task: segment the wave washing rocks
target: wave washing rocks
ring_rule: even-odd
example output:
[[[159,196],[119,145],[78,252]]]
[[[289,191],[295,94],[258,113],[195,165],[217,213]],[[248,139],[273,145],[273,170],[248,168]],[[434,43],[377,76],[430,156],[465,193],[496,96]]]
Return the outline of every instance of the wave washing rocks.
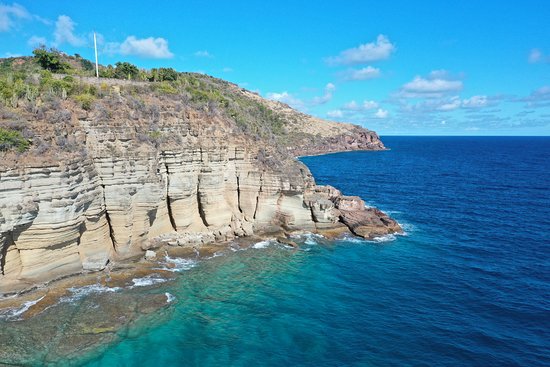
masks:
[[[286,134],[315,137],[315,131],[322,131],[317,140],[311,137],[312,145],[286,147],[278,140],[254,135],[226,116],[188,106],[182,101],[161,96],[144,96],[140,106],[131,94],[115,93],[98,101],[92,112],[84,111],[67,99],[62,106],[68,117],[65,122],[81,144],[79,152],[49,152],[51,159],[31,152],[11,164],[0,165],[0,296],[31,289],[41,284],[71,275],[102,270],[110,263],[141,256],[148,250],[165,245],[191,247],[246,236],[276,233],[280,235],[300,230],[334,235],[348,231],[367,239],[402,231],[397,222],[378,210],[366,207],[360,198],[346,196],[331,186],[317,186],[308,168],[293,157],[302,153],[326,153],[331,151],[384,148],[375,133],[356,126],[322,121],[294,112],[301,120],[290,116],[292,110],[274,102],[262,102],[288,124]],[[33,125],[43,138],[50,133],[46,122],[34,121]],[[323,151],[319,142],[330,142]],[[21,118],[33,119],[20,110]],[[236,88],[234,93],[252,94]]]

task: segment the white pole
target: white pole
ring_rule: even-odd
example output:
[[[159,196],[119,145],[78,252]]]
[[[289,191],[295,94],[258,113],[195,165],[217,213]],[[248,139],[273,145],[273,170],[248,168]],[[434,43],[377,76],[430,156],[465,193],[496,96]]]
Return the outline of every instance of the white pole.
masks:
[[[95,54],[96,72],[96,77],[99,78],[98,61],[97,44],[96,38],[96,34],[94,31],[94,44]]]

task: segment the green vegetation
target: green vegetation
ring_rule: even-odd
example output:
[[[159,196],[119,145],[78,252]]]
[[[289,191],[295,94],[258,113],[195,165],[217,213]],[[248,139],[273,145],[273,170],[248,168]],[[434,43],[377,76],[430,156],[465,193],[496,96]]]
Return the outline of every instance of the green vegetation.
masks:
[[[242,93],[236,85],[202,74],[178,72],[171,68],[156,68],[149,70],[140,69],[129,62],[118,62],[114,65],[100,66],[100,77],[122,79],[131,83],[120,83],[115,91],[107,81],[98,85],[80,77],[95,77],[94,64],[78,55],[70,56],[57,50],[41,47],[33,51],[34,57],[24,57],[0,59],[0,106],[15,108],[23,104],[29,111],[40,111],[40,106],[46,101],[72,99],[85,110],[93,109],[96,101],[111,93],[125,93],[134,97],[143,94],[154,94],[167,96],[210,114],[222,115],[234,121],[242,131],[265,139],[275,139],[286,143],[293,138],[286,131],[286,120],[259,101]],[[159,137],[149,136],[154,139]]]
[[[264,138],[274,137],[285,140],[286,136],[285,121],[277,114],[260,102],[239,93],[236,93],[235,86],[222,80],[199,74],[185,73],[181,73],[176,83],[189,95],[191,103],[197,105],[207,105],[211,108],[225,114],[229,117],[233,119],[242,130]]]
[[[30,144],[28,140],[24,138],[20,132],[15,130],[0,128],[0,151],[7,151],[15,149],[16,151],[21,153],[28,149]]]
[[[65,72],[71,69],[71,67],[68,63],[63,61],[60,52],[51,48],[49,52],[45,47],[41,47],[34,50],[33,53],[35,56],[36,60],[41,67],[52,72],[59,73]]]
[[[171,68],[160,68],[158,69],[154,68],[150,70],[150,75],[148,78],[149,81],[176,81],[178,78],[178,72]]]
[[[168,82],[161,82],[156,84],[155,89],[157,91],[161,94],[176,94],[178,93],[178,89],[172,84]]]
[[[87,93],[83,93],[76,96],[75,95],[75,100],[79,103],[84,110],[89,111],[91,110],[94,102],[95,102],[96,98],[94,95]]]

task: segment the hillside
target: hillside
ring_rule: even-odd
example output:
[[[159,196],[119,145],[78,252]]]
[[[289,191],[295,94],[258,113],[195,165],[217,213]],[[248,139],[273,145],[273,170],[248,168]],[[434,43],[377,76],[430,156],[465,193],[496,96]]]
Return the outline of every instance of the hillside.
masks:
[[[90,78],[90,72],[80,58],[47,52],[47,66],[59,73],[44,70],[39,57],[9,59],[0,61],[0,92],[2,99],[0,114],[0,293],[26,289],[42,282],[81,272],[103,269],[107,263],[142,255],[145,250],[165,245],[193,246],[255,234],[284,233],[299,230],[318,232],[344,229],[367,238],[400,231],[399,225],[380,211],[366,207],[360,198],[343,196],[336,188],[317,186],[308,169],[293,156],[359,149],[383,149],[376,133],[355,126],[324,121],[300,113],[283,104],[266,100],[233,84],[201,74],[179,73],[165,69],[142,71],[123,65],[124,73],[117,74],[120,63],[114,68],[113,77],[126,74],[131,79]]]
[[[121,116],[106,116],[104,112],[117,103],[126,104],[132,111],[131,121],[141,121],[150,115],[149,124],[136,129],[142,143],[156,143],[164,138],[159,130],[155,113],[167,102],[177,110],[190,109],[200,111],[209,118],[223,119],[231,124],[236,134],[244,133],[257,141],[264,140],[287,150],[294,156],[350,150],[385,149],[376,133],[354,125],[323,120],[299,112],[282,103],[265,99],[232,83],[201,74],[191,73],[179,73],[171,69],[162,68],[149,71],[140,70],[128,63],[117,63],[116,67],[100,67],[100,74],[112,77],[95,80],[92,62],[79,57],[41,50],[50,57],[44,64],[51,70],[44,69],[37,57],[27,57],[0,59],[0,127],[4,133],[19,134],[30,143],[23,149],[16,144],[11,150],[9,144],[0,140],[0,149],[5,152],[18,151],[16,156],[3,157],[6,162],[28,158],[34,161],[36,157],[43,159],[50,155],[70,155],[83,146],[74,140],[83,126],[78,121],[116,118]],[[52,64],[51,58],[56,56],[59,60]]]

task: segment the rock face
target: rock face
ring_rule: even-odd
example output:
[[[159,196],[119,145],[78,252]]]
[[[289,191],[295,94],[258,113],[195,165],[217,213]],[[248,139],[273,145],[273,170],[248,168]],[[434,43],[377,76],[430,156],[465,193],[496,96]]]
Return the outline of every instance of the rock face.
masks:
[[[286,122],[285,126],[291,138],[283,143],[287,148],[288,152],[295,156],[316,155],[337,152],[360,150],[384,150],[386,149],[376,132],[351,124],[324,120],[296,111],[289,106],[281,102],[263,99],[258,95],[242,89],[236,89],[235,92],[242,93],[247,97],[256,100],[275,112]]]
[[[361,198],[343,196],[335,188],[317,186],[307,167],[291,157],[300,150],[290,147],[286,154],[238,129],[233,121],[222,116],[183,106],[173,101],[160,98],[153,100],[155,108],[136,108],[132,98],[116,95],[99,104],[91,114],[67,105],[73,128],[77,130],[84,151],[59,157],[57,162],[44,163],[37,157],[35,163],[0,165],[0,294],[24,290],[37,284],[84,271],[102,270],[109,261],[144,255],[145,251],[168,239],[177,245],[196,245],[254,234],[298,230],[319,231],[346,224],[353,233],[367,238],[400,231],[397,223],[376,209],[366,209]],[[367,129],[355,134],[347,130],[333,136],[329,133],[322,139],[335,140],[332,149],[342,150],[342,141],[356,149],[367,148],[369,143],[384,147]],[[303,149],[302,153],[320,153],[316,148]]]

